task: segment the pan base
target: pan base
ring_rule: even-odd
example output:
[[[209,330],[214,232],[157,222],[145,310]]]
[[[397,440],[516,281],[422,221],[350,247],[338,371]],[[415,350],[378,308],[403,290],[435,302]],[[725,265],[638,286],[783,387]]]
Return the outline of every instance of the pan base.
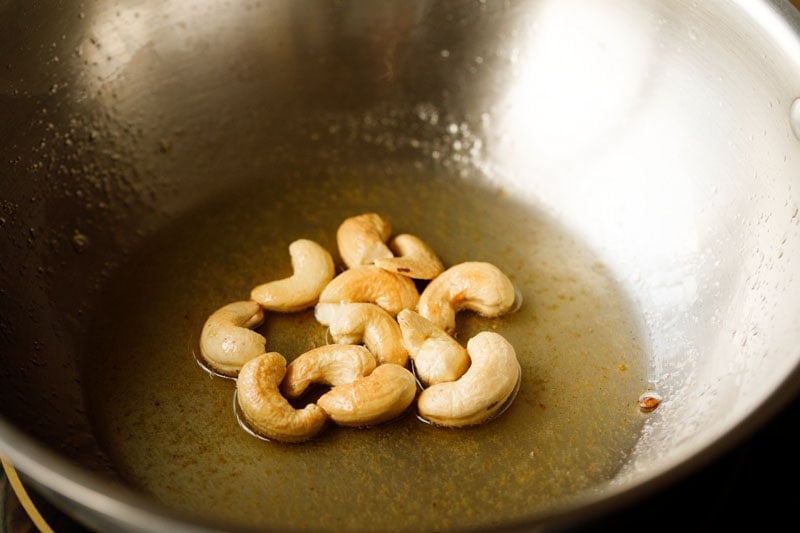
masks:
[[[598,257],[545,214],[480,181],[432,173],[415,166],[366,167],[329,175],[256,184],[186,215],[151,239],[112,280],[98,309],[91,345],[82,362],[90,415],[103,445],[123,476],[133,485],[169,505],[201,517],[246,526],[324,530],[408,530],[464,528],[524,519],[546,511],[569,496],[612,479],[635,445],[645,418],[638,410],[637,397],[647,388],[646,357],[639,316]],[[367,211],[378,211],[392,222],[395,233],[414,233],[428,242],[448,266],[467,260],[492,261],[508,274],[525,300],[514,314],[490,320],[465,312],[458,315],[458,339],[463,343],[479,331],[489,329],[503,334],[515,347],[522,369],[522,384],[514,404],[501,417],[481,426],[451,431],[421,423],[412,413],[389,424],[362,430],[330,426],[317,439],[299,446],[260,441],[240,429],[232,411],[233,381],[210,376],[198,366],[192,354],[205,318],[214,310],[231,301],[245,299],[254,285],[291,275],[288,244],[298,238],[312,238],[335,254],[335,230],[344,217]],[[288,315],[269,314],[259,331],[266,336],[268,350],[281,352],[289,361],[306,350],[325,343],[325,331],[310,311]]]

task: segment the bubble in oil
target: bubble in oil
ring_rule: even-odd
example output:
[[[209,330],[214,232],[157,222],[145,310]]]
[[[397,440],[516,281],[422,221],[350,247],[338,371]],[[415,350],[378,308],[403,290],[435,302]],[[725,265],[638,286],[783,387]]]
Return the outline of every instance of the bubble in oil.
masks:
[[[89,237],[82,233],[76,229],[73,234],[72,239],[72,245],[74,249],[77,253],[81,253],[88,247],[89,243]]]

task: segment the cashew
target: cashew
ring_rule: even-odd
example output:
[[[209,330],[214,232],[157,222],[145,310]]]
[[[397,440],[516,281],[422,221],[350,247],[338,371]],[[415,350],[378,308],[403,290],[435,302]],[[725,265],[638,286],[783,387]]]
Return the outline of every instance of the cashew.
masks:
[[[350,268],[371,264],[375,259],[392,257],[392,252],[385,243],[391,233],[391,224],[379,215],[374,213],[367,213],[345,219],[337,230],[337,242],[340,254],[345,264]]]
[[[334,263],[330,253],[317,243],[307,239],[299,239],[290,244],[289,249],[293,270],[293,276],[259,285],[252,290],[250,297],[265,309],[273,311],[286,312],[299,311],[312,306],[316,303],[324,287],[333,279],[335,272]]]
[[[264,317],[262,309],[257,303],[250,301],[239,301],[224,306],[210,315],[203,326],[200,339],[200,353],[205,363],[213,370],[227,376],[236,376],[243,364],[265,351],[266,339],[261,335],[250,329],[256,327],[262,322]]]
[[[359,345],[329,345],[312,349],[300,355],[288,365],[286,373],[282,383],[282,392],[290,399],[299,398],[311,383],[317,383],[335,386],[349,383],[372,372],[376,366],[376,359],[368,349]]]
[[[413,362],[416,376],[423,384],[427,386],[442,382],[454,381],[461,377],[467,370],[470,364],[470,360],[466,350],[451,336],[417,313],[411,310],[403,310],[398,314],[397,318],[402,334],[404,343]]]
[[[478,424],[486,421],[506,406],[520,379],[521,371],[513,346],[500,335],[493,332],[481,332],[468,341],[467,350],[472,362],[466,373],[457,381],[435,384],[421,392],[417,405],[420,416],[436,425],[458,427]]]
[[[378,366],[370,375],[358,379],[349,384],[334,387],[318,399],[317,403],[337,424],[345,426],[365,426],[378,424],[395,418],[404,412],[414,399],[416,392],[416,382],[411,372],[399,365],[389,363]]]
[[[455,312],[464,309],[473,310],[486,317],[495,317],[509,311],[514,304],[515,292],[512,282],[501,270],[491,263],[481,262],[465,262],[451,267],[430,282],[419,298],[418,313],[449,333],[455,330]]]
[[[419,294],[412,279],[385,270],[374,266],[362,266],[346,270],[337,276],[325,287],[319,298],[319,302],[326,303],[361,302],[376,303],[394,317],[401,309],[416,307],[419,298]]]
[[[321,303],[316,306],[315,317],[320,323],[329,327],[329,331],[334,341],[340,344],[356,344],[363,343],[376,358],[379,364],[388,363],[393,363],[405,366],[408,359],[408,352],[405,347],[399,325],[394,318],[379,306],[369,303]]]
[[[282,355],[276,352],[270,352],[261,355],[245,364],[242,368],[237,381],[237,402],[245,424],[256,433],[269,439],[285,442],[299,442],[307,440],[321,431],[327,419],[325,411],[315,404],[308,404],[304,409],[296,409],[280,394],[278,387],[284,377],[286,370],[286,361]]]
[[[381,268],[416,279],[430,280],[441,274],[444,270],[443,264],[434,251],[423,241],[414,235],[406,234],[400,234],[393,238],[388,244],[397,257],[375,259],[374,264]]]

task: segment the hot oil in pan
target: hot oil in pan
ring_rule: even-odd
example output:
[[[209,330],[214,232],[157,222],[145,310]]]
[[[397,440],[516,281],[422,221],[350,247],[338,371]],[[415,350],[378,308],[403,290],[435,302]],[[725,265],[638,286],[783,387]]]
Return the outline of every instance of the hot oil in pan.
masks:
[[[366,168],[317,179],[266,182],[233,195],[184,218],[151,240],[110,285],[99,311],[92,348],[83,361],[92,420],[108,452],[128,481],[165,502],[193,514],[258,526],[322,529],[422,529],[484,525],[521,518],[545,510],[569,495],[611,479],[637,441],[643,420],[635,402],[646,386],[646,360],[636,313],[597,257],[546,216],[500,192],[463,179],[431,175],[411,166],[387,170]],[[451,431],[423,424],[412,415],[368,430],[330,427],[310,443],[291,445],[260,441],[239,428],[232,409],[233,382],[207,375],[192,356],[204,319],[218,307],[247,297],[254,285],[291,275],[288,244],[299,237],[317,240],[336,255],[335,230],[344,217],[368,211],[377,211],[392,221],[395,231],[417,234],[429,243],[448,266],[467,260],[491,261],[507,272],[525,300],[517,313],[491,320],[463,312],[458,315],[460,341],[484,329],[500,332],[514,345],[522,368],[522,384],[515,402],[503,416],[483,426]],[[290,359],[325,342],[325,331],[310,311],[293,315],[268,314],[262,331],[269,347]]]

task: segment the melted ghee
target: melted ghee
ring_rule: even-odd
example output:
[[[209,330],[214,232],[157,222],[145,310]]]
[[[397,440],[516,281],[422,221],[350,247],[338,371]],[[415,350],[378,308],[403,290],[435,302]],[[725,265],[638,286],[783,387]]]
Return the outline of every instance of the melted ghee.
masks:
[[[194,515],[244,526],[325,530],[405,530],[465,528],[519,520],[547,511],[565,498],[612,479],[636,443],[643,420],[636,401],[647,385],[646,356],[636,311],[595,254],[540,211],[476,180],[430,175],[412,166],[392,170],[363,168],[317,179],[274,181],[239,191],[182,217],[151,239],[108,286],[96,319],[96,336],[83,362],[90,416],[105,448],[126,481],[166,503]],[[291,445],[261,441],[238,426],[232,409],[233,381],[208,376],[192,357],[203,322],[211,312],[229,302],[247,298],[255,285],[292,274],[287,245],[297,238],[312,238],[335,254],[335,230],[345,217],[368,211],[379,212],[392,222],[394,231],[417,234],[436,250],[447,266],[468,260],[491,261],[507,273],[524,299],[519,310],[502,318],[486,319],[467,312],[459,313],[457,338],[462,342],[484,328],[501,333],[514,345],[523,371],[517,399],[501,417],[479,427],[450,430],[423,424],[412,414],[369,430],[329,427],[313,442]],[[266,336],[268,350],[280,352],[289,359],[326,342],[324,329],[309,311],[290,315],[270,314],[259,331]]]

